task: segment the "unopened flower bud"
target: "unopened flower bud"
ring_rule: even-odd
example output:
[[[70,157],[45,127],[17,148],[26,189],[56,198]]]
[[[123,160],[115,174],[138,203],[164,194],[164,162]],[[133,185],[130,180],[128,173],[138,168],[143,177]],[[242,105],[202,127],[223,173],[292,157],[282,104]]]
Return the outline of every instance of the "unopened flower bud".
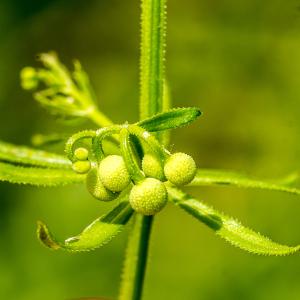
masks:
[[[80,147],[76,149],[74,153],[75,158],[81,161],[84,161],[88,159],[88,155],[89,153],[87,149],[83,147]]]
[[[89,171],[91,167],[91,163],[87,160],[85,161],[77,161],[72,164],[72,166],[73,170],[77,173],[82,174],[88,173],[88,171]]]
[[[157,178],[155,179],[163,180],[165,179],[163,167],[162,167],[161,163],[157,157],[151,154],[145,154],[142,161],[142,169],[146,177]]]
[[[189,183],[194,179],[197,169],[194,159],[189,155],[182,153],[179,152],[172,155],[168,158],[165,164],[164,168],[164,172],[166,177],[169,181],[175,185],[179,186],[181,185],[185,185]]]
[[[130,176],[127,170],[123,157],[118,155],[109,155],[100,162],[99,169],[99,175],[102,182],[105,187],[110,190],[114,192],[120,192],[128,186],[130,182]]]
[[[97,199],[101,201],[110,201],[115,199],[119,194],[120,193],[114,193],[109,190],[106,188],[104,186],[100,179],[98,171],[98,168],[92,168],[88,174],[87,173],[86,181],[86,185],[87,189],[92,196]]]
[[[163,209],[167,202],[167,190],[162,182],[154,178],[147,178],[142,181],[133,187],[130,193],[129,198],[130,203],[132,207],[135,211],[144,215],[153,215],[157,213]]]

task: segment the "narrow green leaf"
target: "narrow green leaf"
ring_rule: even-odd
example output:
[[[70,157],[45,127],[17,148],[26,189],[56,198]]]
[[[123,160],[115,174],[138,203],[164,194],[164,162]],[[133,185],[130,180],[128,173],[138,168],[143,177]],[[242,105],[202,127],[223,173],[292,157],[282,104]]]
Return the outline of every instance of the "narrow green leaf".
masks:
[[[133,214],[133,211],[128,201],[122,201],[112,210],[108,213],[97,219],[93,222],[87,227],[78,235],[67,239],[63,242],[60,242],[55,238],[53,236],[46,225],[40,221],[38,223],[37,234],[39,239],[45,246],[54,250],[61,249],[69,251],[87,251],[95,249],[100,247],[106,244],[120,232]]]
[[[9,162],[43,167],[54,168],[71,168],[71,162],[64,156],[40,150],[38,150],[24,146],[18,146],[1,141],[0,142],[0,160]]]
[[[61,186],[74,183],[78,183],[83,182],[85,176],[77,174],[74,171],[65,169],[51,169],[32,167],[25,167],[17,166],[7,163],[0,163],[0,181],[6,181],[12,183],[33,185],[36,186]]]
[[[226,186],[230,186],[230,185],[242,188],[246,188],[261,189],[279,191],[294,194],[300,195],[300,189],[295,188],[287,186],[298,178],[294,178],[296,177],[285,178],[278,181],[272,180],[261,180],[250,177],[246,175],[233,172],[229,171],[208,169],[199,169],[194,180],[188,185],[193,186],[204,186],[213,185]]]
[[[160,113],[153,116],[137,123],[137,125],[151,132],[160,131],[186,126],[192,122],[202,114],[199,109],[192,107],[186,108],[178,108],[172,109],[166,112]]]
[[[252,253],[262,255],[276,255],[280,256],[294,253],[300,250],[300,246],[292,247],[275,243],[268,238],[250,229],[243,226],[238,221],[219,212],[200,201],[195,199],[178,189],[168,186],[168,191],[176,205],[177,205],[215,231],[216,234],[230,243],[235,246]]]

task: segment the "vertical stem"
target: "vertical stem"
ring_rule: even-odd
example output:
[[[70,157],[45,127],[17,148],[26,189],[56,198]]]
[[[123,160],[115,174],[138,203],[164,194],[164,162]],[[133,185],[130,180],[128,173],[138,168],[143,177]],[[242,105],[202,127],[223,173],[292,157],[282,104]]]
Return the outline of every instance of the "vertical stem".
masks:
[[[140,82],[141,86],[140,95],[140,118],[143,119],[157,113],[162,111],[163,107],[163,93],[164,71],[165,48],[166,24],[166,0],[142,0],[142,9],[141,24],[142,28],[141,45],[140,72]]]
[[[141,31],[141,48],[140,71],[140,82],[141,86],[140,97],[140,120],[164,110],[164,70],[166,15],[166,0],[142,0]],[[146,271],[148,253],[148,249],[153,218],[152,216],[145,216],[137,214],[134,221],[133,228],[128,243],[119,299],[120,300],[140,300],[142,296],[143,285]]]
[[[151,216],[136,215],[135,218],[132,230],[129,237],[127,250],[121,288],[120,293],[119,300],[140,300],[142,296],[143,285],[148,254],[150,236],[153,219],[153,217]]]

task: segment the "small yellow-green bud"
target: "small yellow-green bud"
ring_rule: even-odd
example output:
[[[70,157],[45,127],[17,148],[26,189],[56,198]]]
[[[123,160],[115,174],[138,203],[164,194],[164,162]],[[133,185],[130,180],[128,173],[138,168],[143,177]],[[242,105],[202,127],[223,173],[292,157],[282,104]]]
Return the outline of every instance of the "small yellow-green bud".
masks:
[[[190,156],[184,153],[179,152],[172,155],[168,158],[165,164],[164,168],[164,172],[167,179],[172,183],[179,186],[181,185],[185,185],[189,183],[194,179],[197,169],[194,159]]]
[[[41,134],[36,134],[31,137],[31,142],[33,145],[34,146],[38,147],[42,145],[43,145],[43,144],[45,140],[44,136]]]
[[[31,67],[26,67],[22,69],[20,74],[21,80],[22,89],[23,88],[26,90],[31,90],[36,88],[38,84],[38,82],[37,73],[35,69]]]
[[[128,186],[130,182],[130,176],[128,172],[124,161],[122,156],[116,155],[109,155],[100,162],[99,169],[99,175],[102,182],[105,187],[110,190],[114,192],[120,192]]]
[[[84,174],[88,172],[89,171],[91,167],[91,163],[90,162],[86,160],[87,161],[77,161],[72,164],[72,167],[75,172],[80,174]]]
[[[105,188],[99,177],[98,168],[92,168],[87,175],[86,180],[86,185],[87,189],[92,196],[97,199],[101,201],[110,201],[115,199],[119,194],[120,193],[114,193],[109,190]]]
[[[77,148],[74,153],[75,158],[81,161],[84,161],[88,159],[88,155],[89,153],[87,149],[83,147],[79,147],[81,148]]]
[[[153,178],[147,178],[142,181],[133,187],[130,193],[129,198],[130,203],[132,207],[135,211],[144,215],[153,215],[157,213],[163,209],[167,202],[167,191],[163,183],[157,179]]]
[[[165,179],[164,172],[162,165],[158,158],[154,155],[150,154],[145,154],[142,161],[142,169],[146,177],[150,177],[155,178],[160,180],[164,180]]]

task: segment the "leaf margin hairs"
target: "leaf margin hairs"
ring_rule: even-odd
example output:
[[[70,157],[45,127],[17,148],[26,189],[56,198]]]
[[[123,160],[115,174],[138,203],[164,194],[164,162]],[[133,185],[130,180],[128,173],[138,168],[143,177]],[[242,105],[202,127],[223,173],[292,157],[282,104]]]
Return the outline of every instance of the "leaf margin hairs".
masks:
[[[162,131],[167,130],[183,127],[188,125],[197,119],[202,113],[198,108],[194,107],[184,107],[180,108],[175,108],[168,110],[164,112],[158,113],[151,117],[145,119],[135,124],[145,129],[150,132]]]
[[[216,235],[222,238],[234,246],[253,254],[269,256],[283,256],[295,253],[300,250],[300,245],[292,247],[277,243],[257,232],[244,226],[233,218],[229,217],[207,205],[203,202],[190,196],[182,191],[170,185],[166,185],[172,202],[194,217],[199,220],[210,228],[215,231]]]
[[[286,178],[278,180],[263,180],[248,176],[244,174],[226,170],[210,169],[198,169],[195,177],[193,181],[188,186],[235,186],[239,188],[244,188],[261,189],[275,191],[290,193],[291,194],[300,195],[300,189],[295,187],[291,187],[290,184],[297,179],[296,174],[294,179],[293,177],[291,182],[285,182]]]
[[[44,167],[53,168],[64,168],[66,169],[71,167],[71,163],[65,156],[25,146],[19,146],[9,143],[0,140],[0,161],[4,161],[12,163]]]
[[[52,187],[63,186],[68,184],[81,183],[85,179],[85,175],[76,174],[73,170],[63,169],[56,169],[32,167],[17,166],[9,163],[0,162],[0,181],[28,185],[46,187]]]
[[[48,248],[55,250],[62,249],[71,252],[82,252],[94,250],[110,242],[124,227],[132,216],[133,212],[132,208],[127,200],[122,200],[120,203],[107,213],[96,219],[79,234],[69,238],[62,242],[58,241],[53,235],[46,224],[41,221],[37,221],[37,236],[41,243]]]

